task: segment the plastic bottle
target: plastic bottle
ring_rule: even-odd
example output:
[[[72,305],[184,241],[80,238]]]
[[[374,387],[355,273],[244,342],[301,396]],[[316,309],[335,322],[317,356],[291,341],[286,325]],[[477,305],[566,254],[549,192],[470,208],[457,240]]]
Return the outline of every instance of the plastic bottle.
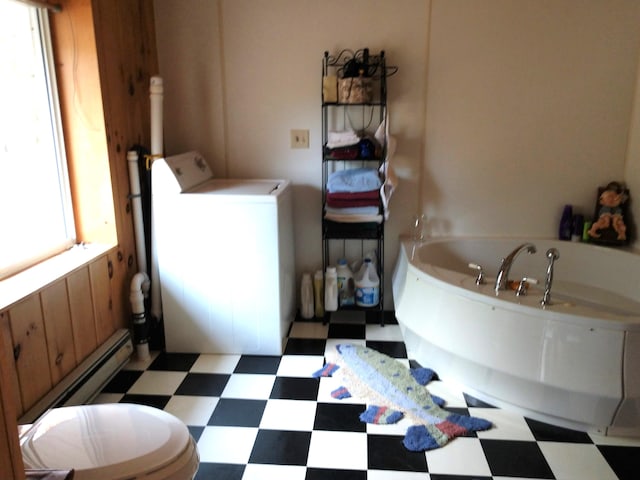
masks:
[[[576,242],[580,242],[582,239],[584,224],[584,216],[580,214],[573,215],[572,224],[572,232],[571,241]]]
[[[324,316],[324,282],[323,273],[321,270],[317,270],[314,275],[314,288],[315,310],[315,316],[320,318]]]
[[[583,226],[582,241],[584,242],[588,242],[590,241],[590,237],[589,233],[588,233],[592,225],[592,221],[589,219],[585,219]]]
[[[311,277],[311,273],[303,273],[302,277],[301,286],[301,302],[300,309],[301,317],[305,319],[311,319],[314,315],[314,299],[313,286]]]
[[[351,306],[355,304],[355,290],[353,274],[348,264],[346,259],[340,259],[336,270],[337,274],[338,296],[338,300],[339,306]]]
[[[355,301],[358,306],[367,307],[373,307],[379,304],[379,279],[375,267],[369,258],[365,258],[363,264],[355,278]]]
[[[325,281],[324,294],[325,294],[324,307],[325,311],[336,311],[338,308],[338,297],[337,274],[336,268],[331,266],[327,266],[325,277]]]
[[[565,205],[563,211],[560,222],[559,227],[559,240],[571,240],[572,231],[573,225],[573,220],[572,205]]]

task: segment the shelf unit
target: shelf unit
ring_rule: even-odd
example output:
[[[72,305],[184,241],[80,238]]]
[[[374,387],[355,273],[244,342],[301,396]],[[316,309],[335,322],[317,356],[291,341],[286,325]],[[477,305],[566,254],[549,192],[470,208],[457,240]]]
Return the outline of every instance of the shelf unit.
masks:
[[[344,50],[334,57],[325,50],[322,65],[323,86],[322,101],[322,215],[323,272],[330,265],[336,265],[338,258],[346,258],[351,262],[356,251],[361,259],[374,248],[377,271],[380,281],[378,305],[373,307],[347,306],[339,306],[338,310],[365,310],[378,312],[381,325],[384,325],[384,220],[382,202],[378,199],[378,221],[346,222],[334,221],[325,217],[327,197],[327,184],[331,173],[344,169],[357,168],[374,168],[378,170],[383,164],[386,153],[386,137],[380,142],[375,142],[374,153],[364,158],[360,155],[349,155],[349,158],[336,158],[328,146],[329,132],[334,131],[354,130],[362,138],[373,138],[375,132],[385,120],[387,104],[387,68],[384,50],[372,56],[367,48],[356,51]],[[340,98],[338,85],[336,95],[326,96],[326,79],[341,79],[350,68],[353,73],[354,64],[361,75],[371,86],[370,96],[362,102],[353,103]],[[325,316],[324,322],[328,321],[329,311]]]

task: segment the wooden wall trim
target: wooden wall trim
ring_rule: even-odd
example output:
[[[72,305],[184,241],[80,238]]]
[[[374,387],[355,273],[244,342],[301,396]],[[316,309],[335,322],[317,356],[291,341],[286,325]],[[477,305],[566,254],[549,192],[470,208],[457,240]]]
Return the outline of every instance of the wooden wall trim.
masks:
[[[91,0],[71,0],[65,2],[61,12],[49,15],[50,20],[62,119],[78,241],[115,245],[117,241],[114,206],[106,134],[101,82],[97,55]]]
[[[12,373],[9,368],[13,363],[13,352],[7,350],[5,341],[0,341],[0,478],[7,479],[23,480],[25,478],[24,467],[20,450],[18,435],[17,417],[15,395],[15,389],[11,388],[14,384],[11,378]],[[0,321],[4,321],[3,314],[0,314]],[[2,332],[0,329],[0,336]]]

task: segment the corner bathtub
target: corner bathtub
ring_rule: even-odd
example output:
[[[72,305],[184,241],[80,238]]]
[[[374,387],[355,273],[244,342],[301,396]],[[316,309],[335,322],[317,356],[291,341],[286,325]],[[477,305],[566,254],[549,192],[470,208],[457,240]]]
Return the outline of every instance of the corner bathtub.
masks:
[[[607,435],[640,436],[640,254],[587,244],[550,240],[488,238],[439,238],[418,243],[403,239],[393,275],[393,288],[395,311],[410,357],[435,370],[442,379],[459,383],[468,393],[497,406],[513,409],[532,418],[567,427]],[[494,292],[496,274],[502,259],[517,246],[526,242],[532,242],[538,250],[534,255],[523,252],[515,259],[509,276],[510,280],[520,280],[523,276],[538,279],[538,285],[530,286],[526,296],[516,296],[513,290]],[[553,246],[559,251],[559,259],[555,262],[551,304],[544,307],[540,304],[547,264],[546,251]],[[469,262],[482,265],[487,283],[478,286],[475,282],[477,272],[469,268]]]

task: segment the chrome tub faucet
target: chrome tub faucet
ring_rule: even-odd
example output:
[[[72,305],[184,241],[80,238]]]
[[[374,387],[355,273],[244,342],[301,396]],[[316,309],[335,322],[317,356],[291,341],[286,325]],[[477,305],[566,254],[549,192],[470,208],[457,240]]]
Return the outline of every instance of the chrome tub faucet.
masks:
[[[504,258],[502,260],[501,266],[498,272],[495,283],[495,293],[498,294],[500,290],[506,290],[508,285],[508,278],[509,272],[514,261],[521,251],[525,251],[530,254],[536,253],[536,247],[531,243],[524,243],[515,248],[512,252]]]
[[[548,262],[546,273],[544,289],[543,297],[540,303],[544,306],[550,305],[551,301],[551,288],[553,280],[553,274],[554,262],[559,258],[559,254],[558,250],[554,248],[547,249],[546,255]]]

